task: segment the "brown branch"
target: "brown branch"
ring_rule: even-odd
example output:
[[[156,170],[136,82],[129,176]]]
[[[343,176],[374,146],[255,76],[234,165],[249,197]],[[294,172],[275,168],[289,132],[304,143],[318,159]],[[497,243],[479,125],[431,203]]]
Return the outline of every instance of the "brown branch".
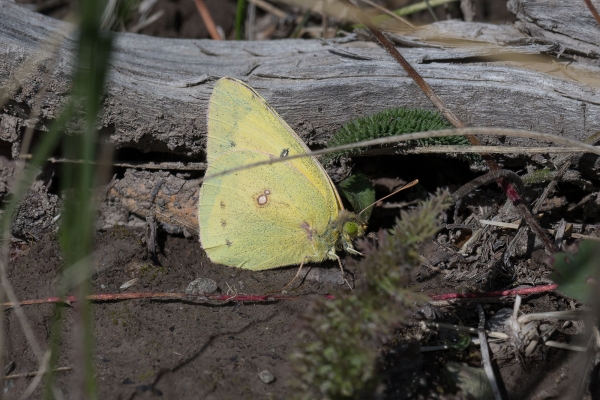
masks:
[[[511,181],[518,186],[521,193],[524,193],[524,185],[522,179],[515,173],[509,170],[499,169],[480,176],[467,183],[451,194],[454,201],[460,200],[473,191],[482,186],[501,179]]]
[[[437,295],[430,295],[431,299],[435,301],[438,300],[472,299],[478,298],[499,297],[536,294],[555,290],[559,286],[556,284],[549,284],[551,285],[535,286],[535,287],[495,291],[482,293],[452,293]]]
[[[193,302],[206,302],[211,301],[234,302],[266,302],[282,300],[291,300],[300,298],[305,296],[275,294],[257,295],[213,295],[209,294],[201,295],[193,295],[185,293],[144,292],[139,292],[135,293],[121,293],[95,294],[85,297],[89,301],[99,302],[138,299],[169,300],[181,300]],[[18,303],[21,306],[51,303],[61,303],[70,304],[78,301],[76,296],[70,295],[65,297],[50,297],[45,299],[25,300]],[[12,307],[16,304],[12,302],[1,303],[3,307]],[[322,296],[327,299],[334,299],[335,296],[326,294]]]
[[[203,0],[194,0],[199,13],[210,35],[213,40],[223,40],[218,32],[218,31],[210,13],[207,8]]]
[[[255,295],[194,295],[183,293],[145,292],[139,292],[135,293],[119,293],[97,294],[87,296],[87,301],[102,302],[138,299],[167,300],[178,300],[194,302],[220,301],[225,302],[267,302],[285,300],[293,300],[308,296],[306,295],[289,295],[277,294]],[[452,293],[436,295],[430,295],[431,301],[447,300],[487,298],[536,294],[555,290],[558,285],[556,284],[547,285],[516,289],[504,290],[481,293]],[[69,305],[77,301],[77,297],[71,295],[64,297],[51,297],[44,299],[25,300],[18,303],[21,306],[52,303],[64,303]],[[336,296],[329,294],[319,295],[328,300],[335,300]],[[0,304],[4,307],[12,307],[16,304],[11,302]]]
[[[600,24],[600,15],[592,3],[591,0],[584,0],[584,2],[590,11],[596,21],[599,26]]]

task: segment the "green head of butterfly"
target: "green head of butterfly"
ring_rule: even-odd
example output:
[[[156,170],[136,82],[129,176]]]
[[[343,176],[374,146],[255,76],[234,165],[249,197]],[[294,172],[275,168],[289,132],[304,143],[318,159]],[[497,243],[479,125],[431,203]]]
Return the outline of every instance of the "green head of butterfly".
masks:
[[[351,239],[361,236],[364,234],[364,227],[359,224],[358,222],[354,221],[348,221],[344,223],[343,228],[345,236],[350,238]]]

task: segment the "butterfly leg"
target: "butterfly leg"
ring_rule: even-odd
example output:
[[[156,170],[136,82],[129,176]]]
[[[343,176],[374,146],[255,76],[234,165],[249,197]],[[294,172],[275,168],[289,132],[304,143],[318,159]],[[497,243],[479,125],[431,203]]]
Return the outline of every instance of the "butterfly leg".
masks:
[[[344,251],[349,254],[363,256],[363,254],[356,250],[354,248],[351,241],[347,242],[344,242],[343,245]],[[335,252],[332,252],[329,254],[333,253],[335,256]]]
[[[293,279],[282,288],[282,292],[284,290],[294,282],[299,276],[304,264],[308,257],[305,257],[301,263],[296,274]]]
[[[345,283],[347,284],[351,291],[353,288],[345,277],[345,273],[340,257],[335,253],[329,253],[332,254],[336,258],[339,264],[340,269],[342,274],[342,278],[343,278]]]

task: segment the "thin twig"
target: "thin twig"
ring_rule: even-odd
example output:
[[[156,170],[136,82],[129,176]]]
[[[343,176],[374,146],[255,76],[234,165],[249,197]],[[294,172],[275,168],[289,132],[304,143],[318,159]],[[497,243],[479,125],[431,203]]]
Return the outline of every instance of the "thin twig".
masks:
[[[136,33],[140,31],[155,22],[161,17],[165,14],[164,10],[159,10],[145,20],[135,25],[131,28],[130,27],[129,32]]]
[[[421,346],[420,348],[420,352],[430,352],[444,350],[448,350],[450,347],[447,345],[439,345],[437,346]]]
[[[391,11],[369,0],[359,0],[387,14],[393,18],[398,20],[404,24],[410,27],[411,29],[416,30],[417,28],[407,20],[398,15]]]
[[[246,28],[246,38],[249,42],[255,40],[256,34],[255,30],[256,20],[256,10],[257,6],[253,3],[250,3],[247,8],[247,16],[245,24]]]
[[[549,347],[557,348],[567,350],[580,352],[584,352],[588,350],[586,346],[581,346],[571,345],[566,343],[553,341],[546,341],[544,344]]]
[[[470,327],[451,324],[442,323],[431,321],[424,321],[424,324],[429,327],[434,327],[438,328],[449,329],[471,333],[478,334],[478,329]],[[486,336],[493,338],[506,340],[510,338],[507,334],[500,332],[485,330]]]
[[[554,320],[560,320],[564,321],[573,320],[581,320],[585,317],[589,315],[589,311],[583,310],[568,310],[564,311],[555,311],[539,313],[524,314],[517,318],[517,321],[521,324],[526,324],[531,321]]]
[[[436,15],[433,9],[429,3],[429,0],[424,0],[424,1],[426,5],[428,10],[432,17],[435,22],[439,22],[439,20]]]
[[[521,147],[499,146],[470,146],[451,145],[447,146],[423,146],[407,149],[398,148],[376,149],[365,153],[354,155],[358,157],[363,156],[394,154],[428,154],[432,153],[437,154],[478,154],[483,152],[491,154],[552,154],[575,153],[583,153],[587,151],[579,147]],[[85,162],[106,166],[155,170],[171,170],[194,171],[202,171],[206,170],[206,163],[202,162],[162,162],[158,163],[152,162],[102,162],[98,163],[91,161],[86,161],[78,159],[69,159],[56,157],[52,157],[46,160],[51,163],[77,163],[81,164]],[[26,154],[20,157],[22,159],[30,159],[32,154]],[[600,146],[595,146],[600,151]]]
[[[453,348],[447,345],[439,345],[437,346],[421,346],[419,350],[421,351],[419,352],[431,352],[435,351],[448,350]],[[475,346],[480,344],[480,342],[478,338],[472,337],[470,341],[469,345],[475,345]],[[490,341],[493,342],[497,342],[502,340],[499,339],[494,339]]]
[[[273,15],[280,19],[284,19],[287,17],[287,13],[284,11],[276,7],[265,1],[261,0],[248,0],[249,3],[253,4],[264,11]]]
[[[213,40],[223,40],[220,35],[210,13],[207,8],[203,0],[195,0],[196,7],[210,35]]]
[[[484,369],[489,382],[493,393],[496,400],[502,400],[502,396],[495,376],[491,362],[487,340],[484,328],[485,324],[485,314],[483,308],[480,304],[477,304],[477,307],[479,318],[478,336],[479,336],[482,361],[484,365]]]
[[[555,290],[559,286],[556,284],[549,284],[551,285],[534,286],[534,287],[496,291],[480,293],[452,293],[436,295],[430,295],[432,300],[441,300],[464,299],[470,299],[494,297],[525,295],[537,294]]]
[[[392,12],[396,15],[401,16],[405,16],[413,14],[427,9],[427,5],[425,1],[421,1],[421,2],[402,7],[393,11]],[[435,7],[448,3],[460,0],[429,0],[429,5]],[[381,15],[373,18],[373,20],[375,25],[379,25],[385,21],[389,20],[390,17],[386,15]],[[360,25],[356,25],[353,27],[365,27]]]
[[[116,301],[136,299],[171,300],[181,300],[200,303],[211,301],[236,302],[267,302],[283,300],[292,300],[304,297],[304,296],[275,294],[257,295],[211,295],[207,294],[201,295],[192,295],[183,293],[145,292],[139,292],[135,293],[126,293],[96,294],[87,296],[86,299],[90,301],[100,302],[107,301]],[[27,300],[17,303],[21,306],[51,303],[63,303],[70,304],[78,301],[76,296],[69,295],[65,297],[50,297],[45,299]],[[1,305],[5,307],[12,307],[16,305],[11,302],[6,302]],[[335,296],[327,294],[321,296],[327,299],[334,300]]]
[[[195,302],[219,301],[228,302],[266,302],[284,300],[293,300],[305,297],[304,295],[291,295],[277,294],[255,295],[192,295],[184,293],[142,292],[135,293],[122,293],[96,294],[87,296],[87,300],[99,302],[106,301],[117,301],[135,299],[176,300]],[[429,295],[433,301],[442,300],[471,299],[500,297],[535,294],[551,291],[557,288],[556,284],[525,288],[478,293],[452,293],[436,295]],[[50,297],[43,299],[25,300],[17,303],[22,306],[51,303],[63,303],[70,304],[77,301],[77,297],[72,295],[64,297]],[[322,295],[322,297],[329,300],[335,300],[336,296],[329,294]],[[12,302],[7,302],[0,305],[4,307],[14,307],[16,304]]]
[[[321,31],[320,37],[326,38],[330,37],[328,33],[329,27],[329,20],[328,15],[324,12],[321,11],[321,15],[322,21],[321,26],[320,28],[322,32]],[[318,3],[322,5],[324,3]]]
[[[592,3],[591,0],[584,0],[584,2],[590,11],[592,15],[596,21],[599,26],[600,24],[600,15]]]
[[[35,371],[37,372],[33,372],[18,374],[7,375],[3,377],[1,378],[5,380],[12,379],[16,379],[32,377],[39,375],[39,371]],[[60,367],[56,368],[51,371],[47,371],[44,373],[53,372],[58,372],[69,371],[73,369],[73,367]]]
[[[573,147],[578,147],[584,152],[600,155],[600,147],[593,146],[580,141],[557,135],[526,130],[502,128],[476,127],[469,128],[449,129],[430,131],[426,131],[407,134],[396,135],[382,138],[367,140],[309,152],[285,157],[271,158],[267,160],[244,165],[207,176],[199,180],[200,183],[239,171],[254,168],[265,165],[271,165],[283,162],[288,162],[294,159],[306,157],[314,157],[327,154],[352,150],[364,147],[384,145],[391,143],[449,136],[487,135],[494,136],[503,136],[527,138],[541,140]]]
[[[78,159],[71,159],[52,157],[47,162],[54,163],[75,163],[79,164],[88,163],[101,166],[109,166],[129,168],[133,168],[155,170],[171,170],[194,171],[201,171],[206,170],[206,163],[188,162],[190,163],[176,162],[168,162],[156,163],[152,162],[148,163],[138,163],[134,162],[128,163],[119,163],[117,162],[113,163],[108,161],[102,162],[87,161]]]
[[[452,198],[455,202],[463,198],[470,193],[482,186],[498,180],[498,179],[509,180],[518,187],[520,192],[524,194],[524,184],[520,177],[515,173],[513,171],[501,169],[492,171],[478,177],[472,180],[459,188],[452,193]]]
[[[520,226],[520,222],[518,223],[510,223],[498,221],[488,220],[481,219],[483,220],[479,220],[479,223],[483,225],[495,226],[497,227],[509,229],[518,229]]]
[[[34,374],[35,378],[32,380],[27,388],[19,398],[19,400],[24,400],[29,398],[37,388],[43,377],[47,372],[51,354],[50,350],[47,350],[44,356],[42,363],[41,363],[38,371]]]
[[[539,210],[548,196],[551,192],[556,186],[562,177],[568,169],[571,163],[571,157],[568,157],[558,170],[556,175],[552,180],[546,187],[541,195],[536,201],[532,209],[533,214],[536,214]]]
[[[582,153],[582,149],[575,147],[539,147],[533,146],[529,147],[499,146],[484,146],[454,145],[440,145],[438,146],[422,146],[411,148],[403,148],[393,147],[387,148],[371,149],[359,154],[352,155],[358,157],[362,156],[381,155],[412,154],[421,154],[438,153],[445,154],[449,153],[456,154],[478,154],[482,153],[495,154],[547,154]],[[600,145],[595,147],[600,149]]]
[[[488,220],[478,220],[482,225],[486,225],[497,226],[502,228],[513,229],[519,229],[521,225],[518,223],[508,223],[496,221]],[[593,240],[600,241],[600,237],[569,232],[565,232],[565,236],[568,236],[575,239],[588,239]],[[552,235],[556,232],[554,229],[547,229],[545,231]]]

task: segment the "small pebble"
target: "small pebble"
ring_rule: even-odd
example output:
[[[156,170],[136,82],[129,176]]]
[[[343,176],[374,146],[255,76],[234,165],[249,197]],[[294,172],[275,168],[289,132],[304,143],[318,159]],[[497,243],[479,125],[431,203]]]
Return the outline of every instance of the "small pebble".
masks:
[[[258,374],[259,378],[263,383],[268,384],[269,384],[275,381],[276,378],[274,376],[271,372],[267,370],[263,370]]]
[[[206,278],[198,278],[189,284],[185,291],[186,294],[198,295],[215,293],[217,290],[217,284],[214,280]]]

